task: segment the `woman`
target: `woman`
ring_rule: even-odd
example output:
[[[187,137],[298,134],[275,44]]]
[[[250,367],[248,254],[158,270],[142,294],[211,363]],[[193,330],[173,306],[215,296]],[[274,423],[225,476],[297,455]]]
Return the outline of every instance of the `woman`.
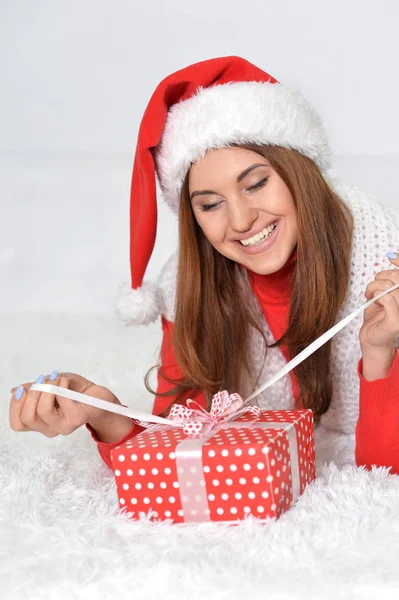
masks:
[[[192,398],[208,408],[212,395],[221,389],[237,392],[244,398],[331,326],[366,301],[399,281],[396,258],[389,262],[384,251],[399,248],[399,216],[389,212],[356,189],[331,180],[327,174],[331,155],[324,129],[317,114],[297,91],[281,86],[275,79],[241,58],[229,57],[197,63],[167,77],[155,90],[143,117],[138,138],[131,190],[131,256],[132,286],[122,286],[115,305],[118,315],[130,324],[147,324],[162,315],[163,338],[154,413],[166,415],[171,404]],[[356,464],[392,466],[392,472],[399,472],[399,359],[397,349],[399,326],[399,293],[397,289],[366,309],[362,326],[357,319],[258,398],[259,406],[272,409],[311,408],[316,422],[346,433],[356,432]],[[127,418],[39,392],[27,392],[22,385],[22,399],[11,401],[10,418],[14,430],[36,429],[49,436],[68,433],[85,422],[105,462],[110,465],[110,450],[141,431],[140,426]],[[179,217],[179,249],[162,270],[157,289],[142,280],[156,239],[156,173],[166,202]],[[120,402],[112,393],[75,374],[61,374],[58,384],[111,401]]]

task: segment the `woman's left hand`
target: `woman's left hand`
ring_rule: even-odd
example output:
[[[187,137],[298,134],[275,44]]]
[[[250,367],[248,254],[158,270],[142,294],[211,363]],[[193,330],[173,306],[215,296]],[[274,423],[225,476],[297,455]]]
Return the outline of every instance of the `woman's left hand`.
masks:
[[[376,351],[390,349],[394,348],[394,341],[399,332],[399,287],[375,302],[364,311],[364,316],[363,325],[360,331],[360,344],[363,351]],[[365,294],[366,298],[370,300],[380,293],[399,283],[399,269],[381,271],[375,276],[375,280],[368,284]],[[389,259],[395,265],[399,267],[399,252],[397,259]]]

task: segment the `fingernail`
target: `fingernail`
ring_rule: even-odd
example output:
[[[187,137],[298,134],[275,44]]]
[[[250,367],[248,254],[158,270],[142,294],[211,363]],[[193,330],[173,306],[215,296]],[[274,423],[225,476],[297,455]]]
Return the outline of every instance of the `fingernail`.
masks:
[[[16,391],[15,394],[15,398],[16,400],[20,400],[24,392],[24,390],[23,386],[19,386]]]
[[[387,252],[386,255],[389,259],[396,259],[398,257],[397,253],[391,252]]]
[[[35,383],[43,383],[44,379],[45,381],[45,376],[42,374],[36,379]]]
[[[51,374],[49,378],[49,380],[54,380],[58,377],[58,373],[55,369]]]

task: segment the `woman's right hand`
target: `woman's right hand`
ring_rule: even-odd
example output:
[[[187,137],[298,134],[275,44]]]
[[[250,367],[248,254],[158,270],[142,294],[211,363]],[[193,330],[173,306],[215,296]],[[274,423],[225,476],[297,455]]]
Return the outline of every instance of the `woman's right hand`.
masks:
[[[97,426],[105,427],[115,415],[111,412],[100,409],[56,395],[45,392],[34,391],[28,390],[34,382],[22,384],[23,394],[19,401],[15,397],[16,387],[11,390],[12,396],[10,403],[10,424],[12,429],[17,432],[37,431],[50,438],[60,435],[68,435],[84,424],[89,423],[95,430]],[[49,381],[49,375],[47,375],[42,383],[48,383],[110,402],[121,404],[116,396],[109,390],[102,386],[98,386],[80,375],[73,373],[61,373],[54,379]]]

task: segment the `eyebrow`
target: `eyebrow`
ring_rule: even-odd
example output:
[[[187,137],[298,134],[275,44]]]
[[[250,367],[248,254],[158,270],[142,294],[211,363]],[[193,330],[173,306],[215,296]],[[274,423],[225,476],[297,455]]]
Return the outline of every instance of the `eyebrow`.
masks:
[[[256,163],[252,165],[251,165],[245,169],[242,173],[238,175],[236,179],[237,183],[240,183],[250,172],[256,168],[261,167],[269,167],[271,166],[264,163]],[[214,194],[217,193],[211,190],[203,190],[201,191],[195,191],[191,194],[190,199],[191,202],[195,196],[210,194]]]

